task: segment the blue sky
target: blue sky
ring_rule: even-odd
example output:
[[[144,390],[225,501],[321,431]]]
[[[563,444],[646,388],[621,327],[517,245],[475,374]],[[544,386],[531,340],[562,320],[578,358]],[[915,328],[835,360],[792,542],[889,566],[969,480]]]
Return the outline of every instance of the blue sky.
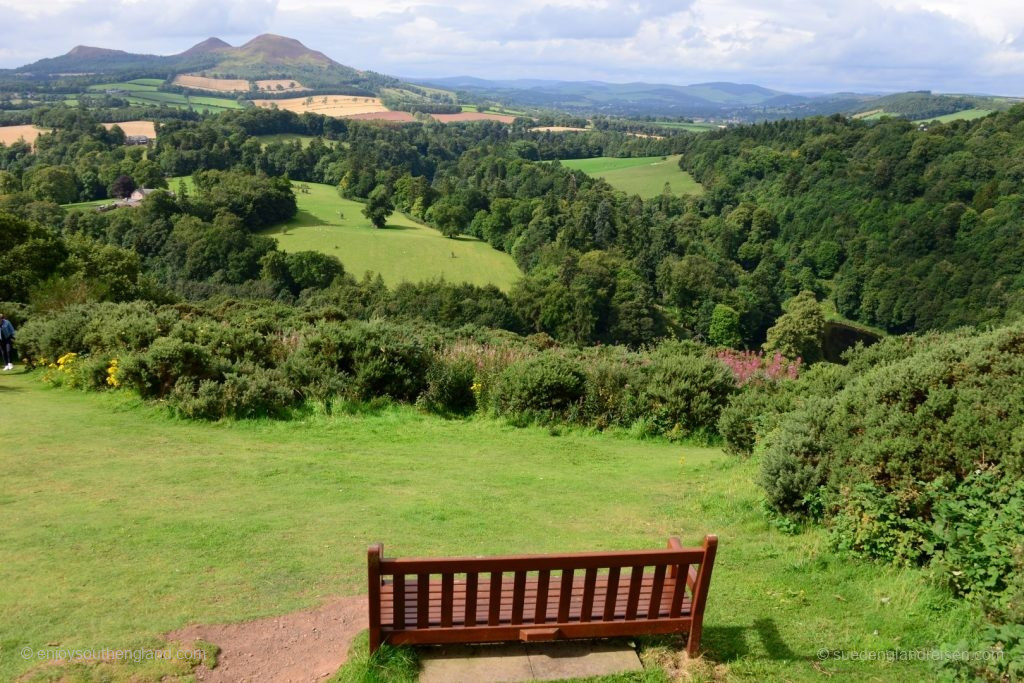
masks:
[[[212,35],[237,45],[264,31],[293,37],[345,64],[401,76],[471,75],[480,77],[662,82],[683,84],[719,80],[756,83],[789,91],[897,91],[910,89],[1024,95],[1024,3],[1008,0],[941,1],[917,0],[808,1],[702,0],[517,0],[513,2],[405,0],[347,1],[321,0],[55,0],[33,3],[0,0],[0,67],[11,67],[66,52],[76,43],[159,54],[176,53]]]

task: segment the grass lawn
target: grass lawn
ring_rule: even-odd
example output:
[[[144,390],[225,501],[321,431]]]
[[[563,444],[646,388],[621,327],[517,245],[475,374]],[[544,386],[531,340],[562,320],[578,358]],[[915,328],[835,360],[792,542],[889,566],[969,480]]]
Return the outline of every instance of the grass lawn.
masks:
[[[558,436],[539,428],[516,429],[491,420],[446,421],[403,407],[274,422],[194,423],[169,419],[159,407],[145,406],[124,394],[91,394],[44,387],[37,374],[0,375],[4,411],[0,441],[0,681],[15,678],[35,663],[20,656],[21,648],[145,647],[169,630],[188,624],[247,620],[316,605],[329,596],[365,593],[365,546],[381,540],[389,554],[416,555],[600,550],[661,547],[671,533],[694,545],[708,532],[719,533],[720,543],[705,622],[705,654],[737,680],[816,680],[839,673],[837,680],[929,680],[930,664],[918,661],[818,660],[818,650],[870,651],[932,649],[969,631],[974,613],[928,585],[922,573],[866,564],[833,556],[820,529],[786,536],[766,521],[753,480],[757,463],[728,457],[718,450],[567,431]]]
[[[560,161],[564,166],[582,171],[590,175],[603,178],[617,189],[646,198],[654,197],[662,193],[665,183],[669,183],[673,194],[700,194],[703,190],[700,184],[694,180],[690,174],[680,169],[678,165],[680,155],[673,155],[666,158],[660,157],[619,158],[605,157],[566,160]]]
[[[299,211],[296,217],[284,225],[272,228],[263,233],[277,239],[281,249],[285,251],[314,250],[337,256],[350,274],[360,277],[367,271],[381,274],[386,283],[393,285],[404,281],[415,282],[441,277],[451,282],[468,282],[479,285],[493,284],[506,291],[521,274],[511,257],[474,238],[447,239],[435,230],[397,213],[392,215],[385,229],[375,229],[362,213],[363,204],[340,198],[334,186],[312,183],[294,183]],[[308,194],[297,190],[303,184],[311,188]]]

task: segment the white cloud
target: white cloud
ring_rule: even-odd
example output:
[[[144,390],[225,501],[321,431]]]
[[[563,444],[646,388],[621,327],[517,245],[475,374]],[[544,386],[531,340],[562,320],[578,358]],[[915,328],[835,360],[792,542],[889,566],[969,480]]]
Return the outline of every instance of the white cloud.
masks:
[[[173,2],[150,0],[62,0],[33,4],[0,0],[0,66],[14,66],[62,53],[77,43],[147,52],[173,53],[214,34],[236,44],[264,31],[292,36],[344,63],[402,76],[476,75],[481,77],[637,80],[688,83],[710,80],[746,81],[793,90],[895,90],[920,88],[1024,95],[1024,5],[1017,0],[861,0],[779,0],[769,3],[752,0],[523,0],[499,3],[487,0],[188,0]]]

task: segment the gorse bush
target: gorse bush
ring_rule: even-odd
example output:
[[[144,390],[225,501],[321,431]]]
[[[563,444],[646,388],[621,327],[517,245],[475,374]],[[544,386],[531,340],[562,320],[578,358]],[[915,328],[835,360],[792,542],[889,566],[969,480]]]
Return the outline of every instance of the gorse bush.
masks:
[[[732,450],[748,453],[753,441],[763,445],[759,481],[773,510],[786,515],[820,520],[829,527],[831,543],[840,550],[900,565],[928,565],[954,593],[981,603],[994,623],[1019,623],[1024,617],[1024,427],[1024,326],[1018,325],[983,333],[964,331],[915,339],[893,339],[848,354],[849,366],[835,369],[816,368],[772,393],[759,386],[745,391],[725,410],[719,424]],[[739,414],[746,408],[756,415],[745,420]]]
[[[331,306],[320,301],[307,307],[227,300],[203,305],[91,304],[75,306],[35,319],[25,326],[27,346],[35,357],[49,364],[64,354],[74,353],[75,362],[50,377],[54,383],[93,389],[125,388],[147,399],[162,400],[181,417],[201,419],[269,417],[285,415],[289,408],[313,400],[329,411],[335,400],[368,401],[384,399],[417,404],[427,411],[461,416],[476,411],[517,422],[565,422],[605,429],[618,426],[646,435],[664,434],[674,438],[713,433],[722,410],[736,386],[730,371],[702,345],[689,342],[668,344],[652,351],[631,351],[623,346],[568,350],[543,333],[526,338],[471,326],[454,331],[381,320],[346,320]]]
[[[578,361],[566,357],[557,351],[547,351],[509,366],[499,377],[494,390],[493,402],[498,413],[516,419],[551,421],[568,419],[571,409],[583,398],[586,380],[583,367]]]
[[[713,430],[729,397],[736,389],[735,381],[731,373],[721,362],[702,353],[694,353],[671,344],[660,347],[652,356],[650,366],[646,368],[647,380],[643,399],[649,408],[649,414],[660,432],[676,436],[686,436],[700,432],[709,432]]]
[[[426,373],[426,388],[417,401],[428,411],[443,415],[462,415],[470,413],[476,409],[476,396],[474,392],[474,384],[476,373],[476,366],[470,357],[460,355],[444,354],[434,359]]]

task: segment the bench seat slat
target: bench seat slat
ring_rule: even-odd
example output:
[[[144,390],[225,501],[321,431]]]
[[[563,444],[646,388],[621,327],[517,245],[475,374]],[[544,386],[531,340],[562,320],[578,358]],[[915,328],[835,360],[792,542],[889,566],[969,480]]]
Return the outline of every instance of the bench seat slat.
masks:
[[[476,624],[491,624],[492,608],[491,591],[476,595],[475,620],[467,625],[466,615],[472,616],[472,611],[468,612],[467,583],[453,581],[450,605],[443,605],[444,590],[442,582],[430,581],[428,588],[427,628],[449,627],[467,627]],[[575,576],[570,588],[566,619],[562,619],[562,581],[549,582],[544,613],[536,623],[554,623],[581,622],[587,581],[585,576]],[[500,595],[496,604],[497,624],[514,625],[522,621],[522,606],[537,606],[538,580],[523,578],[522,585],[522,596],[517,599],[515,582],[511,588],[507,582],[501,584]],[[675,594],[676,579],[664,579],[664,588],[658,592],[655,582],[656,577],[646,576],[638,585],[636,603],[645,605],[647,618],[671,619],[672,599]],[[404,605],[404,628],[409,629],[413,623],[419,629],[420,613],[419,597],[423,594],[418,580],[411,580],[404,583],[405,599],[398,602]],[[598,623],[626,619],[628,607],[632,597],[632,580],[627,574],[627,579],[619,582],[611,606],[610,618],[602,619],[603,615],[595,615]],[[393,602],[395,583],[385,582],[380,589],[384,605],[381,614],[382,630],[395,630],[395,611],[389,607]],[[609,579],[605,576],[594,576],[593,592],[602,596],[607,593]],[[690,602],[688,596],[680,605],[680,612],[676,617],[689,617]],[[446,606],[453,615],[451,623],[443,623]],[[657,615],[653,616],[650,607],[653,601],[658,605]],[[538,612],[532,611],[533,618],[537,618]],[[516,606],[520,612],[516,621]]]

